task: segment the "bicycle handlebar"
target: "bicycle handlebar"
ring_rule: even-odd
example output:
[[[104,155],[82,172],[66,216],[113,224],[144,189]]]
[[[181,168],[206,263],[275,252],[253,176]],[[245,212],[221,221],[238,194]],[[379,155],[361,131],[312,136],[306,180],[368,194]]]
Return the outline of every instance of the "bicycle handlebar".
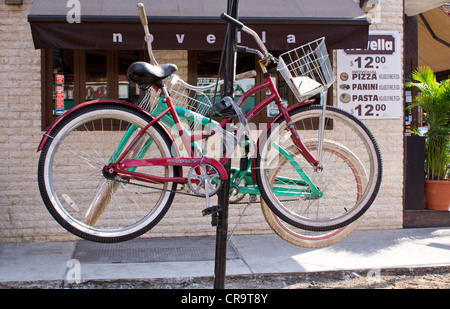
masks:
[[[244,26],[244,24],[235,19],[228,15],[224,13],[222,13],[220,17],[229,23],[230,23],[234,24],[238,29],[242,29]]]
[[[244,72],[236,75],[235,78],[236,81],[248,78],[252,78],[256,76],[257,74],[255,70],[249,70],[251,71]]]
[[[261,50],[263,55],[263,60],[269,58],[269,53],[267,49],[259,36],[256,32],[239,21],[230,16],[225,13],[221,13],[221,18],[237,27],[239,29],[245,32],[253,37]]]
[[[155,58],[152,51],[151,41],[151,37],[148,26],[148,22],[147,17],[143,3],[138,3],[137,5],[140,17],[141,23],[144,29],[147,44],[148,54],[149,52],[150,62],[154,65],[158,65],[158,63]]]
[[[268,60],[270,55],[267,50],[264,44],[258,35],[253,30],[249,28],[239,21],[224,13],[222,13],[221,18],[228,22],[233,24],[239,29],[247,33],[253,37],[262,51],[262,53],[258,50],[246,47],[241,46],[237,47],[244,51],[256,54],[263,60]],[[151,43],[151,37],[148,26],[148,22],[146,13],[145,8],[143,3],[138,3],[137,6],[141,22],[145,32],[148,50],[150,58],[150,62],[155,65],[159,65],[155,58],[153,54]],[[257,73],[253,71],[243,73],[236,75],[236,80],[244,78],[254,77],[250,75]]]
[[[146,15],[145,10],[143,3],[138,3],[138,5],[137,5],[141,21],[141,22],[144,27],[148,26],[148,23]]]
[[[256,54],[260,59],[264,59],[264,56],[259,50],[251,48],[244,46],[237,45],[236,48],[237,51],[248,53]]]

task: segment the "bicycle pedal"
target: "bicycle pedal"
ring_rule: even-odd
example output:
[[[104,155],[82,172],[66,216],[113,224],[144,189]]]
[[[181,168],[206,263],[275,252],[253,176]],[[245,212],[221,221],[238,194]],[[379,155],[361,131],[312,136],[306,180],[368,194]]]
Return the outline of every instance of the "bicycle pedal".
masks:
[[[204,216],[212,214],[216,214],[221,211],[221,206],[219,205],[214,205],[216,206],[212,206],[207,208],[203,210],[202,211],[202,215]]]

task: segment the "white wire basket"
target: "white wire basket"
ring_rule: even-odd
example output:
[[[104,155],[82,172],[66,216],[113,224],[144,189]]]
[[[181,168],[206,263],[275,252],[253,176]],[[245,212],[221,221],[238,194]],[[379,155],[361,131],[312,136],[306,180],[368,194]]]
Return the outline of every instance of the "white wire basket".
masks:
[[[184,120],[192,131],[196,130],[204,121],[203,115],[209,117],[212,105],[212,101],[214,89],[214,86],[209,87],[196,87],[188,84],[181,79],[177,75],[173,75],[165,82],[174,106],[183,108],[184,110],[195,112],[186,115],[188,112],[180,110],[176,110],[188,118],[193,120]],[[155,107],[161,111],[168,107],[164,104],[164,109],[161,109],[161,91],[155,91],[152,86],[147,92],[144,98],[141,102],[139,106],[147,111],[151,112]]]
[[[289,51],[279,56],[277,69],[280,73],[296,97],[299,102],[303,101],[319,93],[323,90],[328,88],[334,81],[334,76],[325,43],[325,37],[316,40]]]

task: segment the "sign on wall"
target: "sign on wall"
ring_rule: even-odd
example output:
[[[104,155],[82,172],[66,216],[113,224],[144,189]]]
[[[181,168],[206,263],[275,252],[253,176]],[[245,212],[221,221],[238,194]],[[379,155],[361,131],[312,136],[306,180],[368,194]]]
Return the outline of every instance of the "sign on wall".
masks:
[[[370,31],[367,49],[357,49],[337,50],[337,90],[338,106],[357,117],[363,119],[387,119],[402,118],[403,113],[402,92],[402,87],[403,79],[402,74],[401,53],[399,37],[399,33],[394,31]]]
[[[60,74],[56,74],[55,77],[55,103],[56,115],[62,115],[64,112],[64,75]]]

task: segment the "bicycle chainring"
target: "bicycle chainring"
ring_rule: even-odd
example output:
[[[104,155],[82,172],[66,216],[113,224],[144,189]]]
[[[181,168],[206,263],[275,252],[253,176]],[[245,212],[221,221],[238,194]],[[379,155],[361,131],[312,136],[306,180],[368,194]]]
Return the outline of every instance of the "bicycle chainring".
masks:
[[[222,183],[218,170],[213,166],[209,164],[200,164],[191,168],[188,173],[188,185],[190,189],[195,195],[204,197],[208,196],[212,196],[217,193]]]

